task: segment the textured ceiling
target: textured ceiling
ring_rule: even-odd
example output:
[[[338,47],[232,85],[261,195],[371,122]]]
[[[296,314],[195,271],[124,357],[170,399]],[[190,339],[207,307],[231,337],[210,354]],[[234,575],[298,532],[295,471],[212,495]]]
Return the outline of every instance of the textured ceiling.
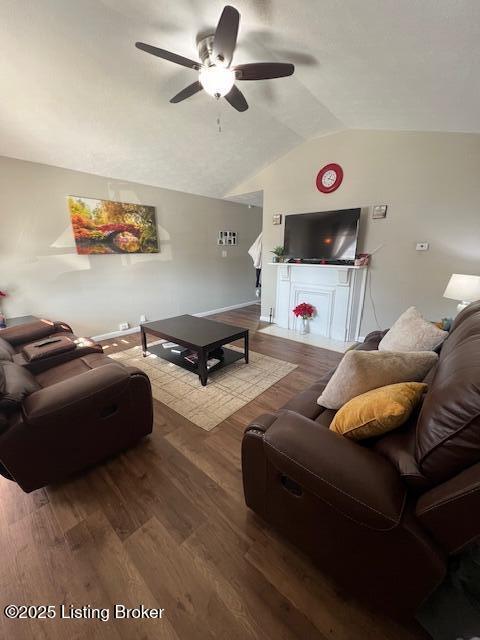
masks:
[[[0,1],[0,154],[220,198],[241,182],[307,138],[344,128],[462,131],[480,132],[480,1],[472,0],[240,0],[233,2],[242,14],[238,47],[234,59],[237,63],[270,60],[295,62],[297,70],[292,78],[241,84],[251,109],[242,114],[202,93],[178,105],[170,105],[168,99],[196,78],[195,73],[139,51],[133,45],[138,39],[196,59],[196,35],[214,28],[225,2],[214,0],[4,0]],[[219,134],[216,120],[220,114],[222,130]]]

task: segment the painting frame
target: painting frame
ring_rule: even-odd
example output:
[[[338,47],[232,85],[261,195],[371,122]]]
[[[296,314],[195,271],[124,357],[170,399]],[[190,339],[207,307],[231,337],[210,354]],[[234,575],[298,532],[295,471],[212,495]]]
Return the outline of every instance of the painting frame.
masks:
[[[67,206],[70,216],[77,253],[81,255],[115,255],[154,254],[160,252],[156,216],[156,210],[154,206],[83,196],[67,195]]]

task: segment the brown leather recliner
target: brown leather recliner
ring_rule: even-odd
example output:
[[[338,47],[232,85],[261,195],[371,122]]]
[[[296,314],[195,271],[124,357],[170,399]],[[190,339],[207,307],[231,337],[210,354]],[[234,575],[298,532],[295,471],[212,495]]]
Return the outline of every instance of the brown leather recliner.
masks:
[[[243,481],[247,505],[304,551],[343,588],[390,612],[411,614],[443,579],[449,557],[480,536],[480,305],[478,301],[459,314],[441,350],[438,363],[426,378],[429,388],[421,408],[404,427],[375,440],[354,442],[327,429],[335,413],[315,403],[331,374],[291,400],[278,412],[261,416],[246,429],[242,445]],[[361,345],[361,349],[376,349],[384,333],[375,332]]]
[[[34,321],[0,330],[0,361],[11,361],[26,367],[34,373],[38,373],[51,367],[90,353],[103,353],[101,345],[89,339],[82,339],[81,344],[67,323],[43,319],[39,319]]]
[[[49,366],[33,373],[24,362],[18,362],[11,353],[0,353],[0,470],[2,474],[17,482],[24,491],[29,492],[51,483],[63,480],[75,472],[93,465],[127,448],[152,431],[153,417],[151,387],[147,375],[138,369],[125,366],[100,352],[86,353],[81,348],[67,354],[67,358],[53,366],[50,357]],[[20,354],[22,345],[32,337],[23,325],[23,331],[19,328],[12,340],[12,333],[8,336],[10,345],[16,348],[15,353]],[[44,338],[40,326],[33,333],[33,339]]]
[[[47,337],[67,334],[73,337],[73,330],[67,323],[45,319],[32,320],[33,321],[11,326],[0,330],[0,349],[4,347],[3,340],[7,341],[14,349],[16,353],[26,344]],[[3,354],[0,350],[0,357]]]

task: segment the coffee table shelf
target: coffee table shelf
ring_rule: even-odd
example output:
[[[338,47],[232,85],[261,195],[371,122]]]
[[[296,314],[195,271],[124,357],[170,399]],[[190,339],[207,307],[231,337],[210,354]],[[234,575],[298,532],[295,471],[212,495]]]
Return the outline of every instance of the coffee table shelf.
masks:
[[[191,363],[180,354],[174,353],[169,349],[165,349],[161,344],[148,346],[148,352],[157,356],[187,370],[197,373],[199,372],[198,362],[197,364]],[[223,355],[218,363],[208,369],[208,375],[245,357],[243,352],[234,351],[234,350],[223,347]]]

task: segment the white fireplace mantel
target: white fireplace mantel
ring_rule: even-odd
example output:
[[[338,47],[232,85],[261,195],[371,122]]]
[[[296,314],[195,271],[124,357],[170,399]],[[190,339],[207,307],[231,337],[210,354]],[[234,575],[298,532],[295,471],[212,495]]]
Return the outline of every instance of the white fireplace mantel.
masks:
[[[296,331],[298,321],[292,311],[294,307],[303,302],[311,303],[317,311],[310,323],[310,333],[345,342],[358,340],[364,300],[368,268],[364,266],[308,264],[302,263],[269,263],[277,269],[277,290],[276,294],[275,323],[280,327]]]

